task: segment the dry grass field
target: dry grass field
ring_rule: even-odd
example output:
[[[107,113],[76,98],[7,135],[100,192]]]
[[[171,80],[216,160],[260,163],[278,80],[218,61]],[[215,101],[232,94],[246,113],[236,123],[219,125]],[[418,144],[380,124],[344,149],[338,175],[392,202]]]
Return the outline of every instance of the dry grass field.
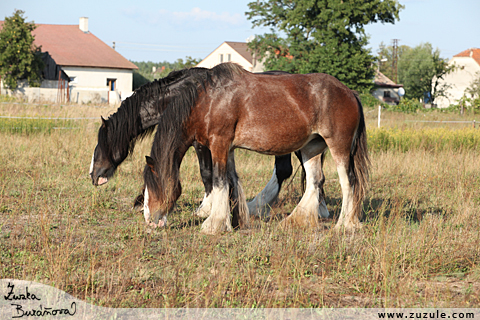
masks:
[[[144,159],[151,147],[151,137],[137,145],[133,156],[121,165],[114,179],[102,187],[93,187],[88,176],[88,169],[96,138],[100,115],[109,115],[115,107],[36,105],[1,103],[0,116],[82,118],[94,117],[99,120],[50,120],[0,119],[0,278],[31,280],[54,286],[88,302],[101,306],[122,307],[394,307],[480,307],[480,129],[472,129],[470,125],[406,122],[406,120],[474,120],[474,115],[462,116],[437,112],[406,114],[383,112],[382,129],[377,129],[376,110],[366,110],[370,155],[372,164],[370,186],[364,205],[363,228],[353,234],[336,234],[332,228],[341,207],[341,192],[333,160],[328,155],[325,165],[327,206],[333,217],[322,221],[320,229],[311,231],[279,229],[279,221],[294,209],[300,198],[300,171],[285,183],[269,222],[254,221],[252,228],[215,236],[199,234],[201,219],[192,217],[192,213],[202,200],[203,192],[196,156],[190,149],[181,167],[183,192],[165,230],[152,230],[145,227],[142,213],[131,210],[133,200],[142,188]],[[274,158],[237,150],[237,167],[248,199],[254,197],[271,178]]]

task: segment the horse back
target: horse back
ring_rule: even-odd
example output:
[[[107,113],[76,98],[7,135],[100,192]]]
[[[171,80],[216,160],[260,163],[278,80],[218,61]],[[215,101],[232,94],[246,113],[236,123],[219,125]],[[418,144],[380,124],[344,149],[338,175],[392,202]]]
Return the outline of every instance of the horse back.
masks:
[[[324,74],[316,74],[296,75],[284,73],[272,74],[254,74],[245,72],[230,81],[210,92],[206,92],[200,97],[198,105],[193,112],[192,121],[190,127],[195,127],[196,140],[208,144],[212,137],[221,137],[221,139],[232,140],[232,146],[249,149],[266,154],[285,154],[299,149],[317,134],[325,137],[334,134],[335,126],[342,122],[355,128],[358,124],[358,106],[353,92],[334,77]]]

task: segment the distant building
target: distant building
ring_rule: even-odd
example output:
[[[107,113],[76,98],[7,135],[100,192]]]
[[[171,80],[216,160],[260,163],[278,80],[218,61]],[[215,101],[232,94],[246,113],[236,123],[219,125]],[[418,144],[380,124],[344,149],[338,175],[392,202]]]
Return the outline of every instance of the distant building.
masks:
[[[476,48],[471,48],[456,55],[449,61],[448,65],[456,65],[457,69],[453,72],[445,76],[445,78],[439,82],[440,85],[447,84],[449,87],[446,92],[446,97],[438,97],[435,102],[439,108],[443,108],[448,107],[453,104],[457,104],[460,99],[464,96],[466,90],[471,84],[476,77],[480,76],[480,49]]]
[[[394,105],[398,104],[400,100],[399,89],[404,86],[401,84],[397,84],[387,77],[384,74],[377,70],[375,75],[374,82],[374,89],[372,95],[380,101],[389,104]]]
[[[253,72],[264,72],[264,67],[262,63],[256,59],[249,49],[246,42],[224,42],[197,65],[199,67],[211,68],[221,63],[226,62],[234,62],[238,64],[248,71]]]
[[[44,55],[43,59],[46,63],[44,74],[45,80],[42,84],[41,90],[37,88],[28,88],[23,84],[14,92],[9,94],[25,94],[29,99],[50,100],[58,100],[59,92],[63,87],[61,94],[68,98],[70,102],[84,103],[91,102],[116,103],[132,94],[133,78],[133,70],[138,69],[136,66],[91,33],[88,28],[88,18],[81,17],[78,25],[66,25],[36,24],[37,28],[33,32],[35,39],[35,45],[40,46]],[[60,74],[60,80],[68,80],[58,84]],[[3,25],[3,21],[0,21],[0,29]]]

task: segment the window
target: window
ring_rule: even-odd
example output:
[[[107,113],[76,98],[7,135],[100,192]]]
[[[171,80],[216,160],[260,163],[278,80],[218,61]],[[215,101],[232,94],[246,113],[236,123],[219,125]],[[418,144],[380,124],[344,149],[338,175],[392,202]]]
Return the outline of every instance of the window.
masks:
[[[116,79],[107,79],[107,86],[109,87],[109,91],[115,91],[116,87]]]
[[[391,97],[390,92],[391,91],[384,91],[384,98],[390,98]]]
[[[227,60],[225,61],[230,62],[231,60],[231,54],[227,54],[226,57],[227,55]]]
[[[223,54],[219,54],[219,62],[222,63],[223,63],[223,58],[224,60]]]

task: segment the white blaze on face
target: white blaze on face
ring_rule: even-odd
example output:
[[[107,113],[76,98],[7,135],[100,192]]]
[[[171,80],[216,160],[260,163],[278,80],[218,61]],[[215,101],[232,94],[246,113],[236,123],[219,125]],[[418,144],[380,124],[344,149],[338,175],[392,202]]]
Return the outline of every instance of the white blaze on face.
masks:
[[[145,186],[144,199],[144,217],[147,224],[149,223],[150,217],[150,211],[148,206],[149,198],[148,188],[146,187]]]
[[[89,172],[90,176],[93,172],[94,162],[94,155],[93,153],[90,166]]]
[[[145,222],[150,226],[155,228],[160,227],[165,227],[167,223],[167,217],[166,215],[161,218],[158,222],[158,224],[152,221],[150,221],[151,217],[151,213],[149,207],[149,196],[148,189],[149,188],[145,187],[144,198],[144,214]]]

